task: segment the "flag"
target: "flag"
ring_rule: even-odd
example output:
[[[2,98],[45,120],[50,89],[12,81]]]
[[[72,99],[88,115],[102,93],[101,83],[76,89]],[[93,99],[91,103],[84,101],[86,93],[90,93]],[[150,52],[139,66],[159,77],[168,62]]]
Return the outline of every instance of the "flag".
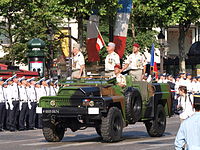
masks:
[[[116,44],[115,50],[121,58],[123,57],[126,46],[127,33],[131,10],[132,10],[132,0],[119,0],[118,4],[123,6],[117,10],[117,14],[115,23],[114,38],[113,42]]]
[[[101,34],[96,24],[95,25],[95,26],[98,32],[98,36],[96,42],[96,48],[98,52],[105,46],[105,43]]]
[[[97,29],[97,26],[99,22],[99,16],[95,15],[91,15],[88,22],[87,27],[87,36],[86,47],[88,55],[88,61],[91,62],[95,62],[100,60],[99,54],[99,50],[97,48],[97,40],[99,33]]]
[[[154,72],[156,79],[158,79],[158,71],[157,64],[158,63],[154,62],[153,72]]]
[[[103,48],[105,44],[104,43],[102,36],[99,34],[98,35],[96,43],[96,48],[98,52]]]
[[[154,48],[154,44],[153,42],[151,49],[151,56],[150,67],[154,67],[154,50],[155,52]]]

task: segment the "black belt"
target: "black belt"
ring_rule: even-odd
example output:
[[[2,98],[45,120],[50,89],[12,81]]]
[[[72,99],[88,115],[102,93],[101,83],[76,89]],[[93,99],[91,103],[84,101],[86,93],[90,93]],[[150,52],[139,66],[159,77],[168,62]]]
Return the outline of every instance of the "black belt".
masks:
[[[81,69],[74,69],[76,70],[72,70],[72,72],[79,71]]]
[[[142,70],[144,69],[130,69],[130,71],[133,71]]]
[[[110,70],[108,71],[104,71],[107,73],[114,72],[114,70]]]

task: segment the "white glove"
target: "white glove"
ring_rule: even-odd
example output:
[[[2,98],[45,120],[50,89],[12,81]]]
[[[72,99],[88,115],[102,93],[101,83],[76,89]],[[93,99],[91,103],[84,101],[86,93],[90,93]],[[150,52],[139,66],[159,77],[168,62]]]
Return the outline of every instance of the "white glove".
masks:
[[[12,103],[13,102],[9,103],[10,107],[10,110],[13,110],[14,107]]]
[[[24,103],[20,102],[19,105],[19,109],[21,112],[22,108],[22,104]]]
[[[9,108],[9,106],[8,102],[5,102],[6,110],[10,109]]]
[[[28,101],[28,108],[31,109],[32,108],[31,103],[32,102]]]

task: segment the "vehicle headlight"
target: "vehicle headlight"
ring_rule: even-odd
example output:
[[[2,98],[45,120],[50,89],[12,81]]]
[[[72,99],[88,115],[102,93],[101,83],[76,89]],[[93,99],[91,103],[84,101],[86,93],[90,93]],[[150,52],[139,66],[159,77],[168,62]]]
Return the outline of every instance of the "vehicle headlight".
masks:
[[[90,101],[89,104],[89,106],[93,107],[94,105],[94,101]]]
[[[51,100],[50,103],[50,105],[54,107],[56,104],[55,100]]]

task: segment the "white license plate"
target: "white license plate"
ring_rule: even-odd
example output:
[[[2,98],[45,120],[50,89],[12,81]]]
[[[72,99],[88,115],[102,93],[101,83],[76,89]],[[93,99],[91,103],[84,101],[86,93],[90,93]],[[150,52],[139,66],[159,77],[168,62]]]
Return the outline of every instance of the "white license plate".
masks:
[[[99,114],[99,108],[88,108],[88,114]]]
[[[42,114],[42,107],[36,107],[36,113],[38,114]]]

